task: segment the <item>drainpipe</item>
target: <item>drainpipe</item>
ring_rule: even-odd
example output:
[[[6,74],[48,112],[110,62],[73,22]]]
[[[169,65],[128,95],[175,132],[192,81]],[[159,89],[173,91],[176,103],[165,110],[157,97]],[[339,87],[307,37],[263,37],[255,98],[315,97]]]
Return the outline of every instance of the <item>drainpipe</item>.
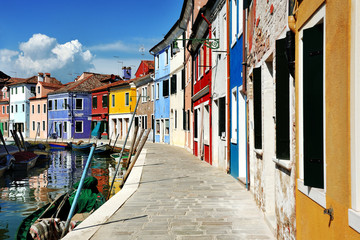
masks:
[[[294,13],[295,5],[295,0],[289,0],[289,6],[288,21],[288,25],[290,30],[294,33],[295,33],[296,26],[295,21]]]
[[[230,171],[230,159],[231,155],[230,144],[230,39],[229,35],[230,33],[230,5],[229,0],[227,1],[226,2],[226,8],[227,28],[227,84],[227,90],[226,99],[227,105],[226,103],[227,118],[226,133],[227,131],[226,137],[227,135],[227,173],[231,172]]]

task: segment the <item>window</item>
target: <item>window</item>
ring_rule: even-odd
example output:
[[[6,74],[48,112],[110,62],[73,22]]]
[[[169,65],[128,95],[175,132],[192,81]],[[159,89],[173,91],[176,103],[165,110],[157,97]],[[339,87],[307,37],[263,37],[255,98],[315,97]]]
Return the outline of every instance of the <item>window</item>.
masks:
[[[111,95],[112,99],[112,107],[115,107],[115,95]]]
[[[15,89],[15,94],[17,94],[17,86]]]
[[[129,94],[127,91],[125,94],[125,106],[129,106]]]
[[[18,105],[15,105],[15,111],[17,114],[18,110]]]
[[[198,135],[198,117],[199,109],[195,109],[194,112],[194,139],[196,139],[197,141]]]
[[[175,110],[174,115],[174,127],[176,130],[177,126],[177,110]]]
[[[83,131],[83,121],[75,121],[75,133],[82,133]]]
[[[11,105],[11,113],[15,112],[13,111],[14,109],[13,110],[13,105]]]
[[[147,129],[147,115],[145,115],[143,121],[143,126],[144,124],[143,128],[146,129]]]
[[[186,82],[185,73],[185,69],[182,69],[182,75],[181,73],[182,79],[180,80],[182,80],[181,84],[181,88],[182,90],[185,89]]]
[[[299,112],[298,116],[299,146],[299,177],[297,184],[299,190],[321,206],[326,208],[326,195],[324,173],[325,158],[324,151],[324,147],[325,131],[324,133],[325,120],[323,114],[325,112],[324,103],[325,96],[323,91],[325,86],[324,75],[325,38],[324,34],[325,12],[325,4],[309,19],[299,32],[299,76],[298,89],[299,93],[298,106]]]
[[[142,95],[141,93],[142,97],[142,102],[147,102],[147,87],[143,87],[142,90]]]
[[[32,121],[32,126],[34,132],[35,130],[35,121]]]
[[[22,104],[22,112],[25,112],[25,104]]]
[[[231,136],[231,142],[235,144],[237,144],[237,89],[235,86],[232,90],[231,99]]]
[[[169,96],[169,79],[165,80],[163,82],[163,96],[165,97]]]
[[[64,104],[63,109],[68,109],[68,99],[65,98],[64,100]]]
[[[151,101],[155,100],[154,99],[155,93],[155,88],[153,83],[151,86]]]
[[[57,100],[54,100],[54,110],[57,110],[57,107],[58,103],[57,105]]]
[[[158,118],[156,121],[156,134],[160,134],[160,121]]]
[[[49,100],[48,103],[49,110],[52,110],[52,100]]]
[[[103,108],[107,108],[108,106],[108,94],[107,96],[106,94],[102,96],[102,106]]]
[[[64,133],[68,132],[67,131],[67,122],[64,122],[63,126],[64,130]]]
[[[205,105],[204,107],[203,122],[203,129],[204,139],[204,143],[208,145],[210,144],[210,118],[209,120],[210,114],[210,109],[209,105]]]
[[[97,108],[97,97],[95,96],[93,96],[93,97],[92,101],[93,99],[92,104],[92,108],[95,109]]]
[[[11,95],[13,95],[13,88],[11,88]]]
[[[40,94],[40,86],[38,86],[37,89],[38,90],[37,93]]]
[[[7,108],[7,113],[9,113],[9,106],[5,107]]]
[[[169,131],[170,127],[169,124],[170,126],[169,121],[169,119],[165,119],[165,135],[169,135]]]
[[[74,109],[78,110],[82,110],[83,108],[83,99],[76,99],[76,108]]]
[[[43,113],[46,113],[46,104],[44,102],[43,107]]]
[[[290,78],[288,67],[287,58],[285,53],[286,51],[286,39],[281,39],[276,41],[276,80],[276,158],[284,160],[290,160],[290,115],[289,76]]]
[[[31,93],[35,95],[36,93],[36,88],[37,87],[33,86],[31,88]]]
[[[159,97],[160,85],[157,81],[156,86],[156,99],[159,99]]]
[[[187,130],[190,131],[190,110],[187,110]]]
[[[262,149],[262,100],[261,79],[261,67],[257,68],[253,68],[253,90],[254,98],[254,125],[255,145],[255,149]]]
[[[183,116],[183,130],[186,130],[187,124],[187,119],[186,121],[187,117],[186,115],[187,115],[185,110],[183,108],[182,112]]]
[[[175,94],[177,90],[176,87],[177,89],[176,83],[177,85],[177,76],[175,73],[173,76],[172,74],[171,81],[171,94]]]
[[[166,49],[165,52],[165,64],[168,65],[169,61],[169,52],[168,54],[169,49]]]
[[[157,55],[156,58],[157,65],[157,69],[159,69],[159,55]]]
[[[37,105],[38,111],[39,114],[40,112],[40,104]]]
[[[32,105],[32,114],[34,114],[34,105]]]
[[[24,93],[24,86],[22,86],[22,93]]]
[[[9,123],[5,122],[5,131],[9,130],[8,129],[8,124]]]
[[[42,121],[43,129],[44,132],[46,130],[45,121]]]
[[[225,97],[221,97],[223,98],[219,98],[218,103],[218,112],[219,126],[218,131],[219,129],[218,136],[223,136],[223,133],[226,133],[226,110]]]

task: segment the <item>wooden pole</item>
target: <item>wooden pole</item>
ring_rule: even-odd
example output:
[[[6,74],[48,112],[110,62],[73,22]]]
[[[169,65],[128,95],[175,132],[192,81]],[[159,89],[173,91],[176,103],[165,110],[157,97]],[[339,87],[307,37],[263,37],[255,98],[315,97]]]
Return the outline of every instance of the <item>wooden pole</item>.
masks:
[[[143,135],[145,131],[145,129],[141,129],[139,136],[136,141],[134,146],[131,152],[130,153],[131,156],[136,150]]]
[[[134,146],[135,143],[138,130],[139,129],[137,125],[134,130],[134,132],[133,137],[131,141],[131,145],[129,153],[129,157],[131,156]]]
[[[26,151],[27,151],[27,147],[25,146],[25,142],[21,131],[19,131],[19,132],[21,139],[23,147],[25,150]]]
[[[137,150],[135,157],[134,155],[134,160],[132,161],[123,178],[123,180],[121,184],[121,188],[123,186],[127,178],[136,162],[140,154],[142,149],[146,142],[149,134],[150,133],[150,129],[149,128],[146,132],[146,133],[142,139],[140,144],[139,147],[138,152]]]
[[[15,143],[17,146],[19,150],[20,153],[22,151],[21,148],[19,141],[18,143],[18,138],[16,136],[16,132],[15,134],[14,130],[10,130],[10,132],[15,142]]]
[[[117,134],[114,144],[112,148],[112,152],[113,151],[116,143],[119,136],[119,134]]]

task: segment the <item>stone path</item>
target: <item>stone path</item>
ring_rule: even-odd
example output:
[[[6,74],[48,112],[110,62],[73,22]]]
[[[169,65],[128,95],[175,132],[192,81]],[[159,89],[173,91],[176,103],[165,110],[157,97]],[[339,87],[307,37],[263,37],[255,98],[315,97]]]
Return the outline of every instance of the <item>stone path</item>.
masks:
[[[230,176],[206,163],[199,160],[182,148],[160,144],[146,143],[147,153],[139,188],[107,222],[101,225],[100,229],[90,238],[94,240],[123,239],[174,239],[178,240],[189,239],[209,240],[232,239],[275,239],[264,221],[263,215],[256,206],[252,196],[239,182]]]

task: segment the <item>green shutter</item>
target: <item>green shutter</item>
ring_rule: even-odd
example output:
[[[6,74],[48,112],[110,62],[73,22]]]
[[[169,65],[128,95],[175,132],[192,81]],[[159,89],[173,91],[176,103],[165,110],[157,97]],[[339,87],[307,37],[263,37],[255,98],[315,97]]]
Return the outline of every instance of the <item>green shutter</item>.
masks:
[[[323,152],[324,148],[323,143],[323,66],[323,24],[319,24],[311,28],[304,30],[303,39],[303,107],[304,114],[303,118],[304,126],[304,185],[319,188],[324,188],[324,179]]]
[[[219,128],[218,136],[222,137],[222,132],[225,132],[226,130],[226,112],[225,97],[221,97],[223,98],[219,98],[218,107],[218,115],[219,123],[218,130]]]
[[[286,55],[286,39],[281,39],[276,41],[276,158],[281,159],[290,160],[290,132],[289,95],[289,73],[287,60]]]
[[[254,97],[253,95],[254,101],[254,123],[255,143],[255,149],[262,149],[262,101],[261,80],[261,67],[257,68],[254,68],[253,73],[253,91]]]

